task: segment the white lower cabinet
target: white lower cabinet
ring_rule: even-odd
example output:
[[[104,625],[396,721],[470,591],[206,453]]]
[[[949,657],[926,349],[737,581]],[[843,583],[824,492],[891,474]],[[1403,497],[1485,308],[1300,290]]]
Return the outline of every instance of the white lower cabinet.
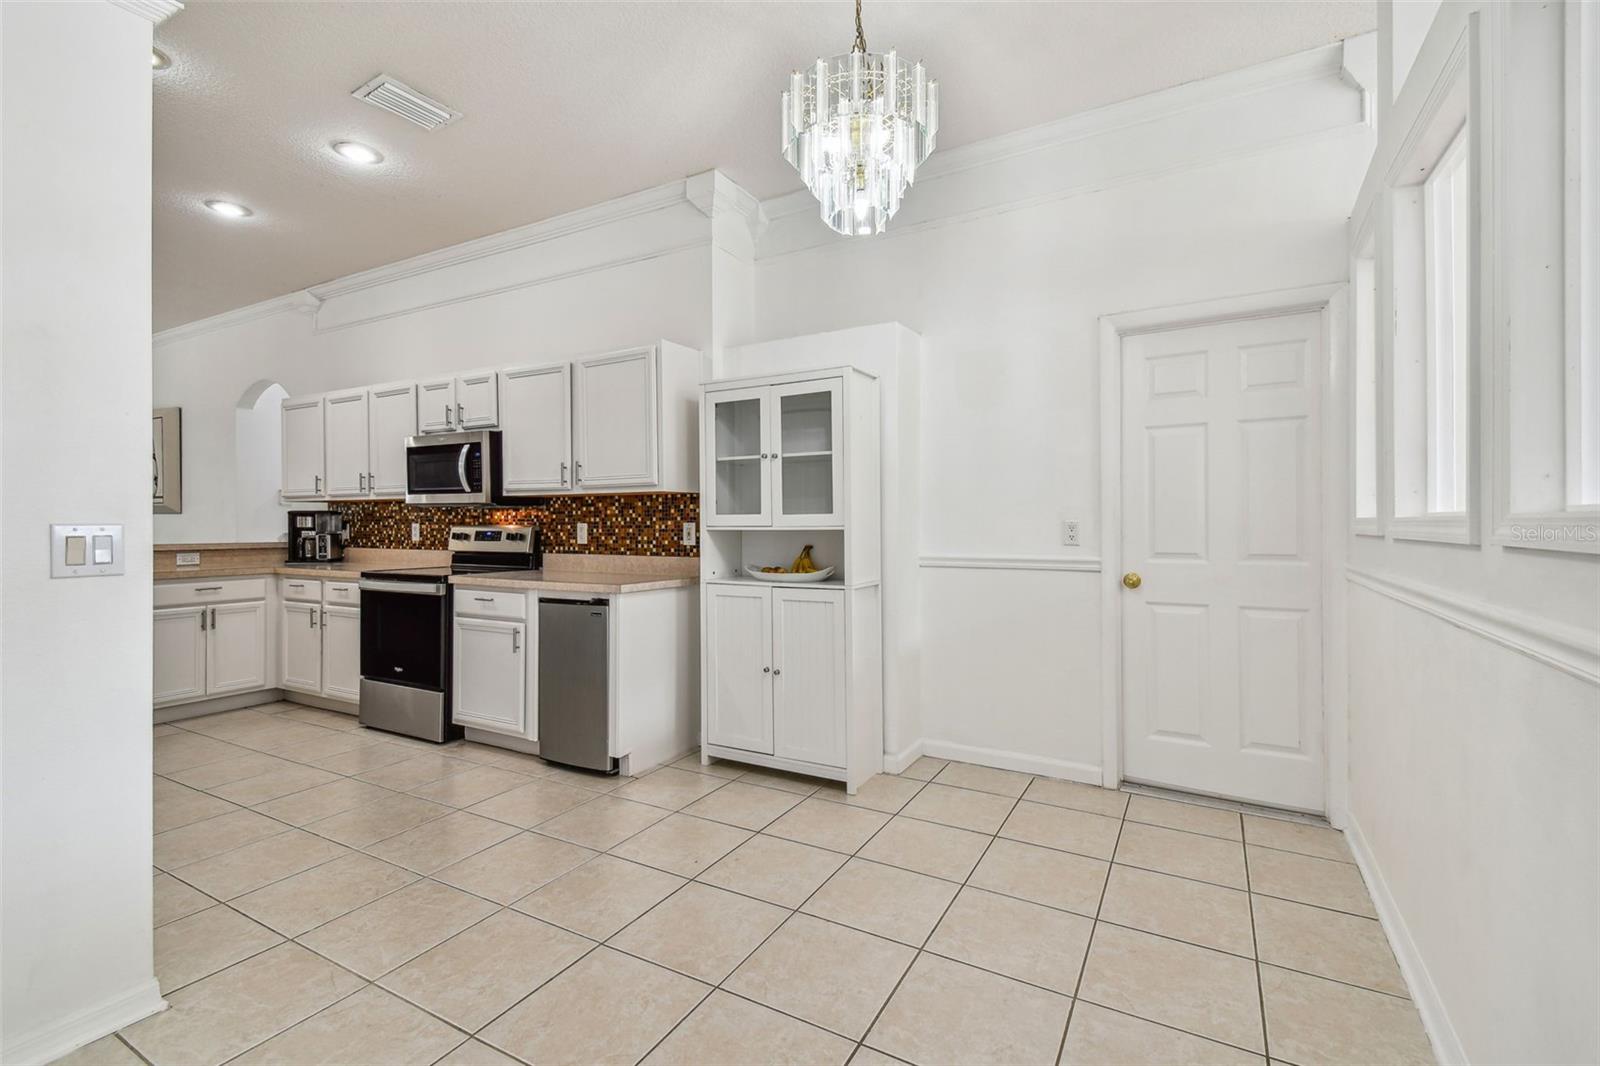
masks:
[[[282,688],[320,693],[322,685],[322,638],[319,626],[321,608],[319,603],[284,602],[282,606],[281,642],[282,656]]]
[[[707,586],[706,627],[705,735],[708,745],[771,756],[780,761],[844,770],[849,756],[849,718],[846,607],[846,589],[785,588],[733,583]]]
[[[321,595],[306,602],[285,600],[282,605],[281,640],[282,656],[281,687],[353,702],[360,700],[360,609],[356,606],[325,602],[336,590],[348,588],[348,583],[322,583],[311,581],[313,594],[320,585]]]
[[[358,701],[360,693],[360,608],[330,605],[324,608],[322,627],[322,694],[331,698]]]
[[[156,706],[199,698],[205,696],[207,632],[205,626],[207,606],[162,609],[154,611],[154,647],[153,700]]]
[[[517,736],[530,736],[527,626],[526,622],[466,617],[458,614],[454,619],[452,719],[456,724]]]
[[[265,588],[260,582],[225,583],[159,586],[157,602],[178,602],[182,605],[157,608],[153,613],[153,704],[160,706],[267,687],[268,642],[266,600],[257,599],[209,604],[206,599],[240,594],[240,584],[259,595]],[[200,600],[191,605],[181,601]]]
[[[266,687],[267,634],[265,601],[222,604],[209,608],[206,656],[207,695],[215,695]]]

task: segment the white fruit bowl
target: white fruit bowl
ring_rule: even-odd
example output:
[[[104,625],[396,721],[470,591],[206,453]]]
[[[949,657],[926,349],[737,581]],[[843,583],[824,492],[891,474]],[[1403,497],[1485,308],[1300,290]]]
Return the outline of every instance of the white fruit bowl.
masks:
[[[771,573],[763,572],[758,565],[746,565],[745,570],[748,575],[757,580],[779,583],[813,583],[823,581],[829,578],[835,571],[834,567],[825,567],[810,573]]]

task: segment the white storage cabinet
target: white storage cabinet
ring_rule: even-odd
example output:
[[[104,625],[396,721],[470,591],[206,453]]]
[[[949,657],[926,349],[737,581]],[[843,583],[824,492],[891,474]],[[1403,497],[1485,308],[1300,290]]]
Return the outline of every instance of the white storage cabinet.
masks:
[[[844,781],[851,792],[883,767],[879,418],[877,379],[854,367],[706,383],[702,405],[703,468],[702,557],[703,751],[709,755]],[[804,584],[771,583],[748,577],[746,566],[789,562],[805,544],[814,544],[817,565],[836,567],[828,581]]]
[[[360,617],[358,584],[351,580],[326,581],[288,576],[280,578],[282,601],[280,611],[281,687],[350,702],[359,701],[360,663]]]
[[[158,707],[267,687],[268,645],[265,580],[257,578],[166,583],[155,586],[153,630],[153,702]]]
[[[529,607],[530,594],[499,589],[478,589],[463,585],[454,587],[452,687],[452,721],[458,725],[531,741],[537,741],[536,666],[533,642],[536,637],[537,609]]]

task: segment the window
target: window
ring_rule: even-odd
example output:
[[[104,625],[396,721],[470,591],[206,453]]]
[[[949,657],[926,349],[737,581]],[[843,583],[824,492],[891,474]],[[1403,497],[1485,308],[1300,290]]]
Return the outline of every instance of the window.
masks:
[[[1377,277],[1374,239],[1369,231],[1358,244],[1351,268],[1353,321],[1352,390],[1352,470],[1353,514],[1357,533],[1376,533],[1380,531],[1378,510],[1379,488],[1377,389]]]
[[[1466,129],[1456,135],[1423,184],[1423,253],[1425,277],[1425,306],[1426,514],[1463,514],[1467,508],[1470,312],[1470,198],[1468,184]]]

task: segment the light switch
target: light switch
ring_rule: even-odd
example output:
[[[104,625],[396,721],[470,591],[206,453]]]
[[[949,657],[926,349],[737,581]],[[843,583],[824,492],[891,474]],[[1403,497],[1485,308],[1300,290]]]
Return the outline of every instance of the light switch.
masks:
[[[52,524],[51,529],[51,576],[55,578],[106,576],[119,575],[125,572],[123,545],[124,526],[114,524]]]

